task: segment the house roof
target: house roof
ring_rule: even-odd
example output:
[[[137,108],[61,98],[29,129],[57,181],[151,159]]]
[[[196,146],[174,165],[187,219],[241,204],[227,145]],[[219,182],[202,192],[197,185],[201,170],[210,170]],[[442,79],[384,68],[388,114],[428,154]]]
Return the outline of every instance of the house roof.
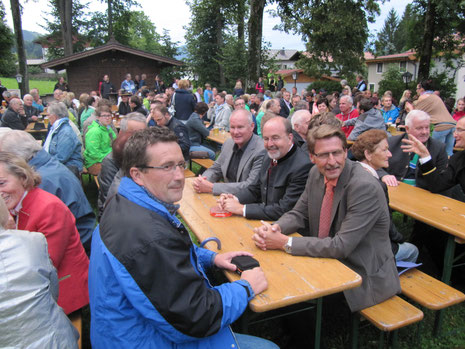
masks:
[[[365,57],[366,63],[377,63],[393,61],[405,61],[409,60],[412,61],[417,60],[416,53],[414,50],[410,50],[405,52],[389,55],[379,56],[375,56],[369,52],[365,52]]]
[[[275,49],[270,49],[269,52],[269,56],[274,59],[279,61],[288,60],[298,60],[301,53],[297,50],[287,50],[283,48],[279,50]]]
[[[115,50],[124,52],[169,64],[171,65],[180,66],[184,64],[183,62],[175,59],[158,55],[144,51],[132,48],[121,44],[113,39],[106,44],[96,48],[91,49],[68,56],[56,59],[48,62],[41,65],[42,68],[57,69],[65,69],[65,64],[108,51]]]
[[[304,72],[303,69],[284,69],[276,72],[276,74],[280,75],[283,77],[291,76],[293,72],[302,73]],[[321,78],[321,79],[326,80],[330,80],[339,82],[341,79],[334,77],[326,75],[322,75]]]

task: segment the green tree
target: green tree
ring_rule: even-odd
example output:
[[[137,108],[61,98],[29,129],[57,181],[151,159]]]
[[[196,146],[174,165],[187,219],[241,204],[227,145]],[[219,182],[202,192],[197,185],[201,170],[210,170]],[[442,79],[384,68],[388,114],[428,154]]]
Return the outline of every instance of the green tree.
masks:
[[[23,77],[22,81],[19,85],[21,95],[25,94],[29,89],[29,81],[27,67],[27,62],[24,43],[23,37],[21,13],[19,0],[10,0],[13,22],[15,36],[16,42],[16,47],[18,55],[18,60],[19,72]]]
[[[278,0],[277,16],[281,17],[282,23],[279,27],[286,32],[293,32],[301,35],[306,44],[306,51],[310,54],[301,59],[300,65],[308,75],[319,76],[336,71],[343,76],[348,76],[363,69],[364,57],[364,50],[368,37],[368,29],[367,22],[373,22],[375,14],[379,14],[378,0],[315,0],[311,1],[305,0]]]
[[[392,8],[388,14],[383,26],[382,30],[378,33],[377,38],[375,42],[375,55],[379,56],[382,55],[388,55],[400,52],[402,45],[397,45],[396,38],[396,34],[398,30],[399,20],[396,11]]]
[[[388,67],[386,72],[382,74],[382,79],[379,83],[378,92],[381,97],[387,90],[391,91],[394,97],[399,101],[401,97],[403,92],[406,88],[406,86],[402,79],[402,74],[397,66],[393,65]],[[413,91],[416,84],[413,80],[407,87]]]
[[[12,53],[12,49],[14,46],[14,35],[11,30],[6,24],[5,18],[6,14],[3,2],[0,1],[0,52],[3,52],[0,56],[0,74],[3,76],[12,76],[15,72],[15,58]]]
[[[419,80],[427,79],[430,73],[431,62],[435,55],[441,55],[444,60],[448,61],[461,56],[465,53],[465,48],[463,44],[463,36],[465,32],[465,1],[449,0],[414,0],[412,4],[412,10],[418,18],[418,22],[411,26],[417,31],[409,33],[415,39],[414,47],[420,60],[419,64],[418,77]]]
[[[50,0],[49,5],[49,11],[45,19],[45,25],[42,26],[49,34],[42,36],[37,39],[38,42],[43,42],[51,45],[47,52],[48,59],[53,59],[65,56],[64,55],[64,50],[62,30],[62,23],[60,15],[61,8],[59,2],[60,0]],[[82,52],[88,43],[88,38],[87,34],[90,26],[89,16],[87,15],[88,3],[82,3],[78,0],[72,1],[71,16],[71,28],[70,32],[72,33],[72,52]]]

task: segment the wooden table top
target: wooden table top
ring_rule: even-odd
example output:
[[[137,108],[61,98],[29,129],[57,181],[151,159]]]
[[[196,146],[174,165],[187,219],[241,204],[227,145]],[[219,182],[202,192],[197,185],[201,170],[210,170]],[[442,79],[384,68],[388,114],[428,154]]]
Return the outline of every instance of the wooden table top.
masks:
[[[465,239],[465,203],[438,194],[434,194],[426,190],[403,183],[399,183],[399,187],[389,187],[389,192],[390,206],[392,209],[405,214],[425,223],[457,237],[461,239]]]
[[[282,251],[262,251],[255,246],[251,238],[253,228],[259,226],[260,222],[256,220],[248,220],[242,217],[234,216],[223,218],[212,217],[209,212],[211,207],[216,205],[217,198],[209,194],[197,194],[192,187],[193,178],[187,178],[179,213],[201,242],[209,237],[218,237],[222,244],[222,250],[218,251],[214,242],[207,242],[206,247],[216,252],[224,252],[241,250],[251,252],[259,262],[265,273],[269,286],[267,290],[253,299],[250,303],[250,308],[256,312],[262,312],[317,298],[359,286],[362,281],[361,277],[336,259],[292,256]],[[240,278],[236,273],[226,272],[228,278],[231,282]]]
[[[220,131],[217,135],[213,134],[213,129],[212,131],[211,129],[210,134],[207,138],[207,139],[215,142],[220,144],[224,144],[225,141],[229,138],[230,138],[230,133],[225,131],[221,132]]]
[[[28,124],[25,130],[26,132],[31,133],[45,133],[47,132],[47,128],[44,128],[39,130],[35,130],[34,128],[35,122],[32,122]]]

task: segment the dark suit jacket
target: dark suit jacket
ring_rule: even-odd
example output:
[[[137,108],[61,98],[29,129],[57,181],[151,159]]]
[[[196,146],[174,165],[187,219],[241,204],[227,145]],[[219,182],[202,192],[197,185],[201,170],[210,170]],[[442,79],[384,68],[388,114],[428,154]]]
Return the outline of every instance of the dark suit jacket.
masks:
[[[246,218],[252,219],[275,220],[282,216],[286,212],[293,208],[304,188],[309,171],[312,165],[307,154],[294,145],[287,155],[278,161],[277,166],[272,169],[271,176],[272,186],[267,187],[267,176],[271,161],[270,157],[265,155],[259,174],[254,182],[248,187],[236,194],[241,204],[246,204]]]
[[[289,108],[287,106],[284,100],[285,99],[281,99],[280,101],[280,105],[281,107],[279,115],[286,118],[288,117],[290,113],[290,109],[291,108],[293,107],[291,103],[290,102],[290,108]]]
[[[281,217],[278,222],[284,234],[290,234],[305,226],[308,221],[310,237],[303,237],[293,238],[292,245],[292,254],[303,256],[336,258],[355,271],[362,277],[362,286],[344,292],[346,298],[350,308],[354,312],[379,303],[400,292],[400,285],[394,257],[390,244],[389,233],[390,218],[387,204],[383,190],[377,179],[356,163],[346,159],[345,166],[338,180],[334,193],[331,218],[330,236],[323,239],[318,239],[319,221],[320,211],[325,189],[324,178],[315,166],[310,172],[305,189],[294,208]]]
[[[185,160],[189,160],[189,150],[191,145],[187,128],[184,124],[174,117],[173,118],[172,116],[170,120],[166,126],[174,132],[178,138],[178,143],[180,146]]]
[[[402,143],[402,139],[409,137],[406,133],[402,135],[390,137],[388,140],[389,149],[393,155],[389,160],[389,167],[386,169],[377,170],[380,178],[388,174],[394,175],[399,180],[403,180],[407,173],[410,160],[410,153],[404,153],[401,148]],[[446,169],[448,161],[448,157],[445,148],[445,144],[436,140],[429,138],[426,144],[426,146],[440,173]],[[419,163],[418,161],[416,172],[416,186],[427,190],[427,184],[425,179],[419,173]]]
[[[27,119],[26,115],[20,115],[13,110],[9,108],[8,108],[6,112],[3,114],[1,121],[1,126],[4,127],[8,127],[12,129],[23,130],[27,127]]]
[[[213,195],[219,195],[222,193],[230,193],[235,195],[240,191],[252,184],[259,174],[262,163],[266,152],[264,148],[263,141],[259,136],[253,134],[245,151],[240,160],[237,174],[238,182],[230,183],[221,183],[220,180],[226,181],[227,172],[233,153],[234,142],[231,137],[224,143],[219,157],[209,169],[202,174],[210,181],[214,183],[213,188]]]

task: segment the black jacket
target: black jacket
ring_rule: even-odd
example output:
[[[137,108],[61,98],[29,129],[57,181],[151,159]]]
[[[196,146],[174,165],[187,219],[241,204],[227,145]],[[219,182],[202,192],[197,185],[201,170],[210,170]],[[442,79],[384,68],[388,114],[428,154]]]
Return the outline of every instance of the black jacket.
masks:
[[[185,125],[174,117],[171,117],[171,118],[167,125],[166,126],[174,132],[178,138],[178,143],[180,146],[185,160],[189,160],[189,151],[191,144],[189,138],[188,130],[187,129]]]
[[[396,176],[397,179],[402,181],[406,175],[409,167],[410,157],[410,153],[404,153],[401,148],[402,143],[402,139],[407,138],[408,136],[406,133],[402,135],[390,137],[388,140],[389,149],[393,155],[389,160],[389,166],[386,170],[382,169],[377,171],[381,179],[385,175],[390,174]],[[445,148],[445,144],[436,140],[429,138],[426,144],[426,146],[432,157],[432,158],[440,172],[446,169],[448,160],[447,154]],[[425,189],[428,187],[426,181],[419,173],[419,162],[418,160],[416,171],[416,186]]]
[[[103,81],[100,88],[100,91],[102,98],[108,99],[109,95],[111,92],[115,92],[116,90],[114,86],[111,82],[107,82]]]
[[[241,204],[246,204],[246,218],[252,219],[275,220],[279,219],[284,213],[292,209],[302,193],[305,187],[309,171],[312,165],[308,156],[302,149],[294,145],[290,151],[282,158],[278,160],[278,164],[271,170],[270,179],[268,185],[268,169],[270,168],[271,160],[270,156],[265,156],[257,179],[247,188],[236,195]]]
[[[174,95],[174,99],[175,117],[179,120],[188,120],[190,116],[194,111],[194,108],[196,104],[196,99],[194,95],[189,91],[182,89],[177,89]]]
[[[4,127],[8,127],[12,129],[21,130],[25,130],[28,124],[26,115],[20,115],[10,108],[8,108],[6,112],[3,115],[1,121],[1,126]]]

